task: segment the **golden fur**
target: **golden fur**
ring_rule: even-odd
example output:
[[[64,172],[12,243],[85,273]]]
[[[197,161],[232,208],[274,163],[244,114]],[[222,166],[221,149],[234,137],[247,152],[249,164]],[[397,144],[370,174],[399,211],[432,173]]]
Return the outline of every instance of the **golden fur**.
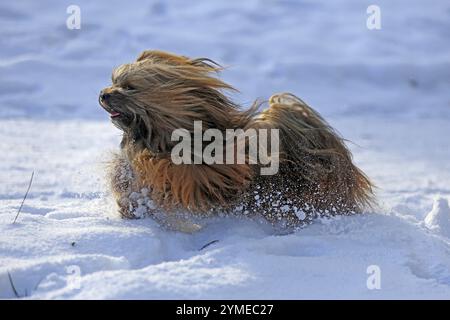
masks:
[[[347,214],[360,211],[369,207],[373,201],[371,181],[352,163],[351,154],[340,136],[329,126],[319,114],[294,95],[286,93],[274,95],[270,98],[267,109],[258,113],[259,104],[255,103],[249,110],[243,111],[224,94],[222,90],[235,90],[213,75],[222,68],[210,59],[193,59],[159,51],[144,51],[134,63],[125,64],[114,70],[112,78],[113,84],[101,92],[100,104],[113,115],[113,123],[123,131],[122,151],[113,162],[110,172],[112,187],[122,215],[126,217],[136,217],[135,210],[141,203],[132,196],[141,193],[157,206],[145,206],[147,216],[163,210],[168,217],[174,212],[187,212],[193,216],[203,216],[220,212],[234,213],[239,212],[249,215],[260,215],[273,222],[280,222],[284,226],[296,226],[309,221],[318,214]],[[223,132],[228,129],[268,128],[279,129],[280,139],[280,168],[278,173],[272,176],[260,176],[259,165],[248,164],[173,164],[169,153],[176,143],[170,140],[173,129],[185,128],[192,134],[194,127],[194,121],[203,121],[203,130],[214,128]]]

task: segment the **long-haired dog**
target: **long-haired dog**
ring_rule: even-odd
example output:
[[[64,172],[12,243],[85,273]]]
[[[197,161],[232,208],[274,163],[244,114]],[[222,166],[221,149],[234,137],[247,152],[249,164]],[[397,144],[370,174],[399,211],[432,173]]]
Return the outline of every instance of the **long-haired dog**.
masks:
[[[142,52],[135,62],[119,66],[113,72],[111,86],[102,90],[99,99],[101,106],[110,113],[111,121],[124,132],[120,152],[112,162],[109,172],[112,189],[122,216],[128,218],[151,216],[168,227],[183,231],[194,231],[197,225],[190,222],[197,217],[227,214],[240,214],[263,217],[273,223],[287,228],[299,226],[309,222],[318,215],[350,214],[362,211],[373,203],[372,183],[352,162],[351,154],[341,138],[324,120],[319,114],[294,95],[286,93],[273,95],[269,100],[267,109],[258,112],[260,105],[256,103],[248,110],[243,111],[223,93],[234,88],[215,77],[222,68],[210,59],[193,59],[164,52],[151,50]],[[194,121],[202,121],[202,130],[217,129],[224,133],[227,129],[279,129],[279,171],[273,175],[260,175],[260,165],[249,162],[225,164],[191,163],[176,164],[172,161],[171,152],[177,142],[171,140],[173,131],[181,128],[194,135]]]

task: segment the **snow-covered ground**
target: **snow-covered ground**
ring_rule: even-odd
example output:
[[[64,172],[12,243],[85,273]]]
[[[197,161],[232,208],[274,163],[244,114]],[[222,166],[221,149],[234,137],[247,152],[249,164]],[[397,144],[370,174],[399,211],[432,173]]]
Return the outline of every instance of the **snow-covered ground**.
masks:
[[[446,1],[327,1],[297,0],[203,1],[156,1],[143,4],[132,1],[7,1],[0,5],[0,298],[14,298],[13,284],[19,296],[35,298],[324,298],[450,298],[450,129],[450,3]],[[120,142],[120,132],[112,126],[97,102],[98,91],[109,83],[111,68],[135,58],[141,50],[155,48],[197,57],[209,57],[229,67],[222,76],[242,92],[233,97],[244,106],[249,106],[255,97],[266,98],[276,91],[290,91],[300,96],[318,110],[348,139],[357,163],[376,183],[379,206],[374,213],[319,221],[292,234],[277,235],[267,226],[244,220],[222,218],[209,221],[204,229],[193,235],[164,231],[150,219],[127,221],[118,217],[104,182],[104,163]],[[66,29],[67,8],[71,3],[81,7],[81,30]],[[368,30],[366,9],[371,3],[381,7],[381,30]],[[12,224],[28,185],[32,170],[35,174],[32,187],[16,223]],[[370,290],[366,283],[374,277],[366,271],[380,271],[380,289]],[[199,248],[214,240],[220,240],[203,249]]]

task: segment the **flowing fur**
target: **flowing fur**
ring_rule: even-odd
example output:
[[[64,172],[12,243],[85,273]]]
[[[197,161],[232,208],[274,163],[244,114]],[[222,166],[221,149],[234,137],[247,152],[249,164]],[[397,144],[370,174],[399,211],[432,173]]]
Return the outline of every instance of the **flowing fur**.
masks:
[[[100,103],[110,113],[118,112],[120,116],[113,118],[113,123],[124,132],[121,145],[122,151],[113,162],[110,171],[112,188],[123,217],[134,217],[139,205],[132,195],[144,193],[158,208],[144,207],[146,215],[163,210],[168,218],[177,212],[188,212],[190,216],[203,216],[226,212],[261,216],[274,223],[280,223],[284,226],[297,226],[309,221],[318,214],[347,214],[361,211],[370,207],[373,202],[372,185],[368,178],[353,164],[350,152],[342,139],[319,114],[294,95],[287,93],[273,95],[266,110],[258,113],[259,104],[255,103],[249,110],[243,111],[224,94],[222,90],[235,90],[213,75],[222,68],[210,59],[193,59],[159,51],[144,51],[134,63],[122,65],[113,71],[113,85],[102,90]],[[203,122],[203,130],[214,128],[223,132],[227,129],[244,129],[254,128],[279,129],[280,139],[280,168],[278,173],[272,176],[260,176],[258,164],[186,164],[176,165],[171,161],[170,152],[176,143],[170,140],[173,129],[186,128],[193,136],[194,120]],[[184,230],[193,229],[183,223],[181,227],[170,218],[172,227]]]

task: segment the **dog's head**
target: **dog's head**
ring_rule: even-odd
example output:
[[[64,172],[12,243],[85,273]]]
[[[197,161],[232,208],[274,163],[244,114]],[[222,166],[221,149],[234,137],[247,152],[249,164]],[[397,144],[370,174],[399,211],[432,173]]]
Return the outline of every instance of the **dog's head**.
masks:
[[[239,112],[238,107],[223,94],[220,90],[233,88],[213,75],[222,68],[211,60],[202,58],[198,59],[193,59],[159,51],[143,51],[135,62],[122,65],[114,70],[112,76],[112,85],[102,90],[99,97],[99,102],[104,109],[109,112],[113,123],[135,140],[141,140],[144,146],[156,153],[168,153],[175,143],[171,141],[172,130],[183,128],[193,133],[195,121],[202,121],[204,130],[211,128],[216,128],[221,130],[238,127],[243,119],[243,114]]]

